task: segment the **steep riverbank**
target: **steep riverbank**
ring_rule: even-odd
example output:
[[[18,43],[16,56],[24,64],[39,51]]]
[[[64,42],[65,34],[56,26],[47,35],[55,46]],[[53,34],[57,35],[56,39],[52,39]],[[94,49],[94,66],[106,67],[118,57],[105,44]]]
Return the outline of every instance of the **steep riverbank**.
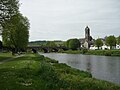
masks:
[[[74,50],[70,50],[61,52],[60,53],[75,54],[79,54],[92,55],[97,55],[110,56],[120,56],[120,50],[80,50],[72,51]]]
[[[44,55],[32,54],[26,54],[25,56],[17,58],[14,58],[14,59],[10,61],[0,65],[0,89],[3,90],[16,90],[17,87],[17,90],[120,90],[120,87],[114,84],[104,81],[93,78],[92,77],[90,73],[78,70],[70,67],[65,64],[62,64],[58,63],[58,61],[42,56]]]

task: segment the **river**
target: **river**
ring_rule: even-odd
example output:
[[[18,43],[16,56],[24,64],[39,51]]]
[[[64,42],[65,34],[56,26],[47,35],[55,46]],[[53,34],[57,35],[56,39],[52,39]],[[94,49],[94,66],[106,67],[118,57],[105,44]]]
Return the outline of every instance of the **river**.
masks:
[[[56,53],[39,53],[47,57],[58,60],[60,64],[61,63],[65,63],[70,66],[74,68],[76,68],[82,70],[87,71],[91,73],[93,77],[99,79],[109,81],[117,84],[120,85],[120,57],[116,57],[104,56],[86,55],[76,54],[72,54]]]

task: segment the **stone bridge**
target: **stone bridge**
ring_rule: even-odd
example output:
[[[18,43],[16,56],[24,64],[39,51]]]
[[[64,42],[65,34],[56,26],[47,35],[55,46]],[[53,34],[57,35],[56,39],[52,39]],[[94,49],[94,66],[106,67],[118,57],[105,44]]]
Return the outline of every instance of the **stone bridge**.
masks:
[[[57,52],[61,50],[65,51],[69,49],[68,48],[64,46],[58,46],[60,47],[55,46],[57,47],[53,47],[41,46],[29,46],[26,48],[30,49],[34,49],[38,51],[39,49],[39,51],[43,51],[45,53],[53,52]]]

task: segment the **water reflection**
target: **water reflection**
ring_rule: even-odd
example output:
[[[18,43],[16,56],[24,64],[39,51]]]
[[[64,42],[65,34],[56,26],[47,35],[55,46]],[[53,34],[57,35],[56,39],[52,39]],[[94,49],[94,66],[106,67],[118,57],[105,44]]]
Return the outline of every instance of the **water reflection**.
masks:
[[[89,58],[88,56],[88,58],[87,61],[88,59],[86,66],[87,64],[86,69],[89,73],[90,71],[91,73],[92,67],[91,66],[91,62]]]
[[[92,73],[93,77],[104,80],[110,81],[116,83],[120,85],[120,57],[116,57],[100,56],[88,55],[72,54],[63,54],[53,53],[50,53],[46,54],[42,54],[46,56],[57,60],[61,63],[65,63],[75,68],[82,70],[87,71]]]

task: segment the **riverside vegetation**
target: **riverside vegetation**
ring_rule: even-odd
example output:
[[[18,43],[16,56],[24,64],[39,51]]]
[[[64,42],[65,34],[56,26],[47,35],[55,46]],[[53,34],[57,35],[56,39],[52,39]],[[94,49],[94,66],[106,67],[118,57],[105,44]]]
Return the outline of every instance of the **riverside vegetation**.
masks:
[[[75,54],[80,54],[93,55],[98,55],[111,56],[120,56],[120,50],[70,50],[66,51],[62,51],[62,53]],[[61,53],[61,52],[60,51],[60,53]]]
[[[78,70],[70,67],[65,64],[61,63],[61,65],[58,61],[42,56],[44,55],[34,54],[26,54],[23,56],[18,58],[14,58],[11,61],[0,64],[0,90],[39,90],[120,90],[120,87],[114,84],[110,83],[106,81],[98,80],[92,77],[90,73]]]
[[[13,56],[9,53],[0,53],[0,61],[1,61],[12,58],[13,57],[15,56]]]

